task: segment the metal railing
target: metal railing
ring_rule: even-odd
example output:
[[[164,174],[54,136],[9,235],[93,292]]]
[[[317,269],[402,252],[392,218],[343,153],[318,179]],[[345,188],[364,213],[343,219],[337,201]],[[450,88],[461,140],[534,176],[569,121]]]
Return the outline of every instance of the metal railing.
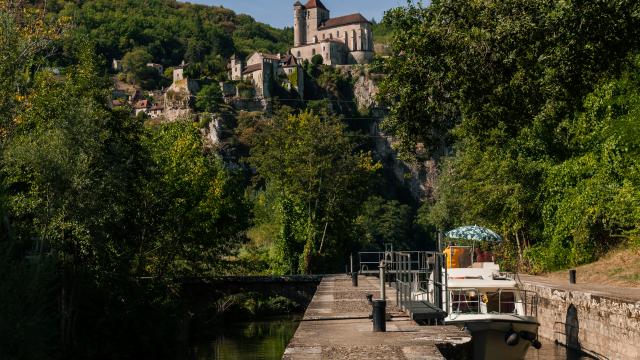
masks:
[[[414,254],[414,252],[396,252],[395,271],[396,300],[399,307],[407,312],[416,301],[426,303],[443,310],[448,308],[448,297],[445,296],[447,287],[447,274],[444,265],[444,258],[443,254],[435,252],[419,252],[419,254]],[[421,265],[416,269],[414,265],[416,262]],[[446,305],[443,308],[443,301]]]
[[[365,274],[373,274],[378,272],[378,266],[381,261],[385,261],[386,267],[388,273],[394,273],[408,270],[411,271],[426,272],[433,269],[436,255],[441,255],[441,253],[424,251],[390,251],[381,252],[358,252],[359,272]]]
[[[360,274],[379,275],[379,265],[384,264],[385,272],[383,281],[392,283],[396,290],[396,304],[403,310],[409,312],[416,306],[421,306],[420,302],[441,310],[449,315],[490,313],[491,314],[512,314],[516,313],[520,315],[537,316],[538,296],[534,292],[517,289],[499,289],[495,291],[482,293],[477,289],[469,288],[452,290],[448,288],[448,267],[446,262],[451,260],[451,254],[448,258],[444,253],[429,251],[394,251],[392,246],[385,246],[385,252],[358,252],[358,265],[354,266]],[[508,279],[520,282],[517,274],[504,272],[499,272],[493,279]],[[473,254],[468,254],[465,250],[464,255],[470,255],[472,260]]]

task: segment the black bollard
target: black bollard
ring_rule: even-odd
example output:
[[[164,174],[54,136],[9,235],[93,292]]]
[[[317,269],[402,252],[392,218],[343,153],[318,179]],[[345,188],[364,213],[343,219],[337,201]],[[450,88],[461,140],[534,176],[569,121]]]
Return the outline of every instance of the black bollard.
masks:
[[[386,300],[373,300],[373,332],[386,332]]]
[[[352,286],[354,287],[358,287],[358,272],[352,272],[351,274],[352,282]]]
[[[570,270],[569,271],[569,278],[570,284],[576,284],[576,270],[574,269]]]

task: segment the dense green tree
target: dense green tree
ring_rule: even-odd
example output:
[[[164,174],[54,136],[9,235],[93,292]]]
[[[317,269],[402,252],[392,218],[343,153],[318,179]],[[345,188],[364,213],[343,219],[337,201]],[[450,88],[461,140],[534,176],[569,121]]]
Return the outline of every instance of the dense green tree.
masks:
[[[275,208],[281,213],[279,234],[272,240],[276,245],[281,270],[288,272],[312,272],[321,269],[321,264],[314,263],[314,259],[322,256],[339,261],[351,250],[354,240],[349,238],[351,225],[360,202],[365,193],[368,175],[377,170],[369,154],[356,152],[357,145],[348,134],[345,127],[338,119],[325,115],[320,116],[310,113],[291,115],[286,107],[272,118],[255,137],[249,160],[266,186],[266,191],[277,196],[279,200]],[[328,267],[333,264],[323,264]]]
[[[592,104],[584,99],[601,82],[616,77],[628,63],[629,55],[638,51],[638,3],[634,1],[596,2],[560,2],[547,0],[525,1],[519,0],[471,2],[448,0],[439,0],[426,7],[410,4],[387,13],[385,23],[392,27],[391,50],[396,55],[385,60],[381,66],[387,74],[381,85],[381,100],[390,105],[390,115],[383,126],[401,140],[403,152],[410,153],[417,143],[423,143],[437,159],[450,154],[441,164],[435,202],[424,205],[431,223],[443,230],[452,226],[475,223],[498,229],[508,240],[506,248],[516,250],[512,257],[523,263],[530,257],[539,268],[555,268],[593,260],[598,253],[634,228],[630,220],[607,221],[615,207],[628,209],[630,205],[614,191],[596,188],[614,179],[605,176],[606,181],[597,182],[598,175],[587,168],[604,166],[609,161],[595,149],[586,156],[575,149],[576,134],[570,131],[576,123],[576,114]],[[582,215],[600,201],[614,201],[620,201],[607,210],[598,207],[597,214]],[[581,175],[586,182],[571,180],[570,169],[587,171]],[[522,250],[535,241],[542,245],[529,252]]]
[[[363,203],[359,214],[355,220],[355,230],[364,250],[367,251],[383,251],[385,244],[391,244],[397,249],[414,250],[412,228],[413,230],[413,212],[410,206],[403,204],[396,200],[389,201],[377,196],[371,196]]]
[[[223,102],[223,96],[220,87],[216,82],[212,84],[204,85],[197,94],[196,98],[195,105],[198,110],[202,112],[206,112],[210,113],[217,112],[221,103]]]
[[[182,275],[215,274],[224,270],[223,258],[232,252],[243,239],[242,233],[248,221],[248,212],[243,200],[243,187],[238,175],[226,169],[219,157],[204,152],[200,131],[191,122],[179,122],[151,128],[143,143],[151,158],[151,163],[147,171],[148,175],[143,184],[145,223],[149,233],[140,239],[139,251],[136,257],[136,268],[146,273],[161,277]]]
[[[422,141],[433,150],[442,149],[450,135],[449,130],[459,124],[459,136],[478,137],[485,144],[507,141],[517,135],[526,132],[536,137],[536,142],[521,144],[534,154],[558,151],[553,134],[557,122],[581,104],[582,97],[591,91],[598,80],[617,71],[628,52],[638,46],[638,3],[634,1],[598,2],[560,2],[549,0],[470,1],[439,0],[426,7],[411,5],[389,11],[385,19],[393,28],[392,56],[386,61],[385,70],[388,75],[381,85],[382,98],[392,107],[386,126],[407,143]]]
[[[152,63],[153,58],[144,48],[137,48],[125,54],[122,60],[123,71],[126,75],[126,81],[132,84],[141,85],[145,88],[150,89],[155,88],[158,81],[159,81],[160,75],[155,68],[147,66],[148,63]]]

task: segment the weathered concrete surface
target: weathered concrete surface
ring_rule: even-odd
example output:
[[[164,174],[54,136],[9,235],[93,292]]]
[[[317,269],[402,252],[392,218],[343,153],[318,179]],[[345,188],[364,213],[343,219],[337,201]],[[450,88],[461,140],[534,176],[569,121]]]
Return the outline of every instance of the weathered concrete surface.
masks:
[[[368,317],[372,310],[364,296],[368,293],[374,294],[374,298],[379,298],[379,283],[378,278],[359,276],[359,287],[355,288],[351,286],[351,279],[344,275],[324,276],[315,294],[296,333],[286,349],[283,359],[289,360],[340,359],[444,359],[436,344],[466,344],[470,342],[470,336],[455,327],[449,326],[419,326],[411,320],[395,306],[395,291],[387,286],[387,313],[393,317],[387,324],[387,333],[372,333],[372,322]]]
[[[539,335],[544,338],[556,341],[569,347],[580,350],[597,358],[614,359],[640,359],[640,289],[603,286],[596,284],[579,284],[572,285],[547,278],[521,275],[524,289],[534,291],[539,295],[538,318],[541,325]]]

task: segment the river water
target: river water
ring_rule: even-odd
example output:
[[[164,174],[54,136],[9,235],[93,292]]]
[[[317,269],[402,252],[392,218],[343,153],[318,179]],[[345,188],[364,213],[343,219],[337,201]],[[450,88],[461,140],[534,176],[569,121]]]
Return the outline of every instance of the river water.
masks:
[[[268,319],[269,320],[225,324],[217,331],[205,339],[198,340],[192,347],[195,360],[235,360],[239,359],[256,360],[280,360],[288,343],[293,336],[298,326],[301,316],[295,315]]]
[[[226,324],[204,339],[199,340],[192,345],[193,360],[235,360],[239,359],[256,360],[280,360],[288,343],[293,336],[301,319],[300,315],[287,316],[274,318],[261,321],[243,322]],[[530,347],[525,360],[585,360],[593,358],[568,349],[549,340],[540,339],[543,345],[540,351]]]
[[[550,340],[540,338],[543,347],[539,350],[530,347],[527,353],[526,360],[580,360],[593,359],[593,358],[579,352],[569,349]]]

